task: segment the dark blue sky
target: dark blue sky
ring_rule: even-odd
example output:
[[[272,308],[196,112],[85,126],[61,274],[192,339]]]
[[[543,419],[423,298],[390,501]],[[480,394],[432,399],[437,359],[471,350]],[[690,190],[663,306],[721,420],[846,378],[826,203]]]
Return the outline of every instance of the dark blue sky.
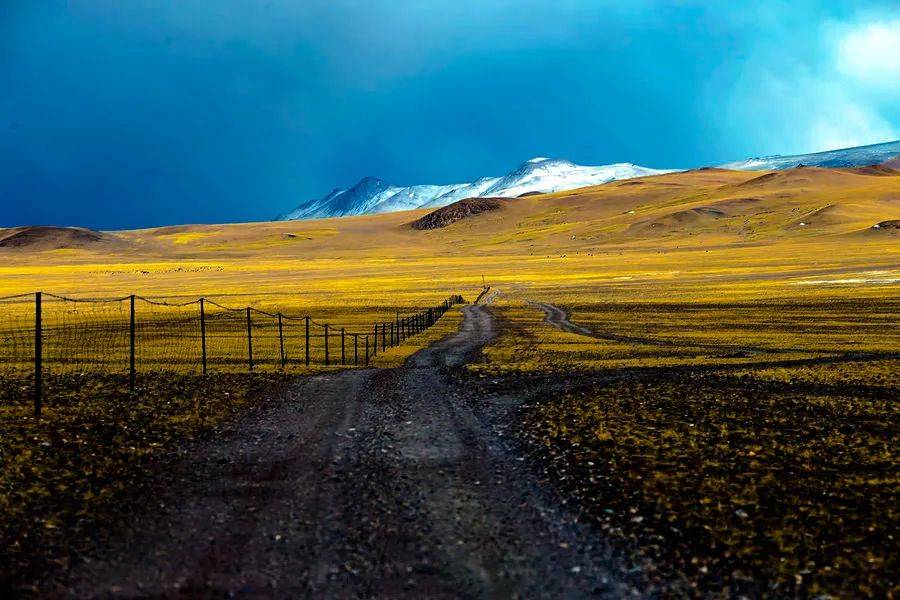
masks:
[[[536,155],[566,158],[582,164],[630,162],[652,167],[691,167],[771,153],[794,153],[898,139],[900,128],[900,12],[895,2],[612,2],[565,0],[343,0],[0,0],[0,226],[40,223],[108,228],[131,228],[180,223],[261,220],[370,174],[401,184],[458,182],[508,172],[518,163]]]

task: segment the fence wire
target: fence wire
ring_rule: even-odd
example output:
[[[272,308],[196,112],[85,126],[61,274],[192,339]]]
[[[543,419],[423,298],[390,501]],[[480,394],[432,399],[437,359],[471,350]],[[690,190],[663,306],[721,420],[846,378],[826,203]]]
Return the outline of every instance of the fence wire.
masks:
[[[35,413],[40,413],[42,375],[124,376],[134,390],[136,374],[163,372],[186,373],[272,371],[316,365],[335,366],[367,365],[371,358],[428,328],[455,303],[463,302],[461,296],[453,296],[437,306],[412,314],[397,314],[396,320],[373,323],[367,328],[354,318],[352,328],[298,315],[291,315],[256,308],[227,306],[207,299],[125,297],[113,298],[72,298],[43,292],[0,297],[0,404],[30,394],[35,396]]]

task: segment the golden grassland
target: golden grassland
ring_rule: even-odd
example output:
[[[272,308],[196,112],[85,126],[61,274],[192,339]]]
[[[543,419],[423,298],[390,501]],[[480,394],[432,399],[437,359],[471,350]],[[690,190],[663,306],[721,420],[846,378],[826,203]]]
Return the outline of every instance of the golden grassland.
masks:
[[[109,243],[39,252],[1,249],[0,295],[42,290],[66,295],[99,296],[133,293],[151,296],[227,299],[231,294],[243,294],[240,303],[263,302],[268,295],[290,296],[290,308],[302,313],[334,307],[364,306],[411,307],[428,305],[452,293],[473,294],[480,285],[482,273],[494,286],[573,295],[583,300],[752,299],[767,297],[880,296],[891,293],[900,275],[897,231],[871,228],[879,222],[900,218],[900,176],[878,176],[812,168],[767,174],[705,170],[631,180],[569,192],[521,198],[499,210],[467,219],[440,230],[417,231],[405,226],[425,211],[299,222],[183,226],[108,233]]]
[[[896,523],[896,358],[882,356],[900,351],[897,329],[900,259],[898,230],[872,225],[900,218],[900,177],[804,167],[776,174],[699,170],[526,198],[438,230],[416,232],[407,225],[426,211],[301,222],[181,226],[107,233],[97,245],[39,250],[0,248],[0,296],[39,291],[81,298],[139,295],[175,303],[204,296],[225,305],[302,315],[356,332],[436,304],[452,294],[475,298],[483,278],[502,293],[495,308],[502,334],[471,369],[482,376],[533,375],[564,381],[584,376],[587,383],[572,393],[548,395],[521,413],[522,434],[550,457],[600,526],[639,548],[638,556],[672,569],[708,591],[765,580],[776,595],[825,591],[884,595],[895,583],[897,545],[884,528]],[[40,423],[29,417],[27,381],[3,379],[0,449],[0,531],[9,569],[0,578],[24,581],[49,565],[29,562],[36,555],[66,560],[64,521],[89,528],[98,496],[111,508],[123,497],[123,486],[139,486],[139,470],[185,438],[211,431],[277,384],[278,377],[251,384],[221,373],[208,380],[172,375],[143,381],[134,397],[123,390],[127,314],[112,308],[79,314],[80,322],[99,325],[107,337],[79,350],[84,359],[115,346],[117,371],[80,367],[73,377],[54,379],[54,347],[48,340],[48,415]],[[148,332],[139,368],[178,365],[181,372],[198,372],[197,339],[173,350]],[[397,366],[419,347],[457,329],[462,315],[454,309],[427,332],[375,357],[374,367]],[[554,302],[606,340],[564,333],[548,326],[529,300]],[[270,322],[256,342],[260,370],[276,371],[278,359]],[[238,320],[212,336],[242,352]],[[151,325],[171,318],[161,308],[141,314]],[[61,312],[47,324],[63,323]]]
[[[0,248],[0,296],[38,290],[77,298],[120,297],[132,293],[175,304],[203,296],[229,307],[251,306],[268,312],[302,316],[365,336],[375,322],[386,322],[433,305],[456,292],[473,299],[483,276],[496,288],[525,297],[556,302],[577,309],[581,303],[617,305],[599,325],[614,331],[620,311],[636,312],[661,325],[664,308],[634,308],[641,304],[825,300],[883,298],[895,295],[900,276],[897,230],[871,226],[900,217],[900,177],[821,169],[796,169],[768,174],[706,170],[637,179],[573,191],[518,199],[497,210],[433,231],[415,231],[407,224],[425,211],[300,222],[181,226],[108,233],[95,245],[41,250]],[[197,306],[162,308],[139,304],[139,367],[199,370]],[[95,320],[108,336],[83,350],[116,348],[112,361],[123,368],[128,316],[123,306],[71,307],[47,301],[47,324]],[[210,324],[215,368],[242,368],[242,326],[239,315]],[[273,368],[279,364],[275,320],[260,315],[254,325],[259,368]],[[722,336],[717,315],[701,326],[694,318],[687,334],[678,333],[684,313],[670,316],[670,331],[658,335]],[[177,348],[150,334],[156,328],[164,330],[175,314],[191,329]],[[286,322],[288,364],[297,371],[301,328],[295,320]],[[48,336],[47,360],[67,363],[73,340]],[[22,323],[22,336],[28,337],[29,306],[21,305],[18,317],[7,303],[3,317]],[[314,344],[312,362],[324,362],[324,343]],[[748,328],[729,324],[732,337],[746,336]],[[758,344],[781,344],[779,339],[758,340]],[[741,321],[747,315],[735,312],[731,317]]]

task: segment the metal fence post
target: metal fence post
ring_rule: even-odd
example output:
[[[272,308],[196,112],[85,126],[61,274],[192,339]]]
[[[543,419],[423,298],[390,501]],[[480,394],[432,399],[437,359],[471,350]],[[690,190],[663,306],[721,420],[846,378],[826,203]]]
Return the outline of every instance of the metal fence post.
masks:
[[[129,389],[132,394],[135,389],[135,376],[136,372],[135,365],[135,295],[130,295],[130,343],[129,366]]]
[[[386,331],[386,327],[384,323],[382,323],[382,352],[384,352],[386,348],[386,340],[385,335]]]
[[[395,335],[394,328],[394,322],[392,321],[390,325],[390,344],[392,348],[395,344],[394,343],[394,333]]]
[[[286,364],[286,360],[284,348],[283,323],[282,314],[279,312],[277,316],[278,320],[279,342],[280,346],[280,350],[281,368],[284,369]]]
[[[345,328],[341,327],[341,366],[345,365]]]
[[[199,301],[200,305],[200,318],[201,340],[201,349],[202,371],[203,376],[207,375],[207,357],[206,334],[205,303],[205,299],[201,297]]]
[[[324,343],[325,361],[325,365],[328,366],[329,364],[329,325],[326,323],[324,326]]]
[[[310,317],[306,315],[305,320],[305,363],[307,367],[310,365]]]
[[[354,340],[354,365],[358,367],[358,335],[359,334],[355,333],[353,334]]]
[[[378,325],[376,322],[374,325],[373,355],[377,354],[378,340]]]
[[[42,292],[35,292],[35,332],[34,355],[34,412],[35,418],[40,418],[42,406],[42,302]]]
[[[367,334],[365,337],[365,365],[369,365],[369,337]]]
[[[249,370],[252,371],[253,367],[253,360],[252,337],[251,307],[247,307],[246,310],[247,332],[248,346],[248,362]]]

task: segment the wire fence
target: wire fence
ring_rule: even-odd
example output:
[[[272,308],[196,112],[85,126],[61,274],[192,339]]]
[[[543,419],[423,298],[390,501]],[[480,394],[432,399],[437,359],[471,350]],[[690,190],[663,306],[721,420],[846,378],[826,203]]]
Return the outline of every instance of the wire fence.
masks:
[[[433,307],[386,322],[374,322],[367,330],[356,324],[354,329],[312,319],[309,315],[299,316],[247,307],[229,307],[205,298],[182,302],[172,302],[133,295],[117,298],[79,299],[37,292],[0,298],[0,375],[11,381],[31,379],[35,415],[40,417],[45,375],[126,375],[132,392],[137,374],[163,372],[196,373],[273,370],[313,366],[367,366],[373,357],[430,328],[452,306],[463,301],[458,294]]]

